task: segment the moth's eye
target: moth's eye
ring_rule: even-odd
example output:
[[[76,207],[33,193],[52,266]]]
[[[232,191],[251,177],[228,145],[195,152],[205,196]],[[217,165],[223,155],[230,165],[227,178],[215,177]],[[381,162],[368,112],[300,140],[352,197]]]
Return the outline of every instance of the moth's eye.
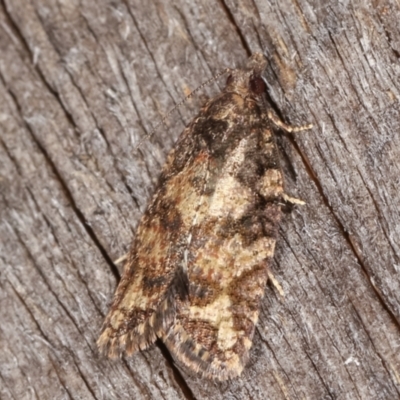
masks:
[[[229,84],[233,83],[233,77],[234,76],[230,75],[227,77],[226,84],[227,85],[231,85]]]
[[[259,76],[255,76],[251,78],[250,79],[250,89],[254,94],[259,95],[265,92],[266,90],[266,86],[264,80]]]

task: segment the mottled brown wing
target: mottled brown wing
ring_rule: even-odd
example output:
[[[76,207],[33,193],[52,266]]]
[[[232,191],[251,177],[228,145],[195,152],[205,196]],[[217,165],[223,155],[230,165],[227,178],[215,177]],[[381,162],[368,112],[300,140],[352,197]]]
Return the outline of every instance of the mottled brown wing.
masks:
[[[139,225],[122,278],[118,286],[110,311],[105,320],[102,333],[98,341],[98,346],[103,353],[113,357],[126,353],[130,354],[139,349],[145,349],[169,329],[174,320],[176,311],[176,299],[184,302],[188,294],[187,272],[183,270],[182,259],[188,236],[200,203],[206,179],[208,160],[208,155],[195,144],[196,138],[188,134],[194,129],[190,125],[182,135],[174,150],[170,154],[161,175],[159,184],[152,201]]]
[[[218,149],[210,157],[206,189],[192,229],[186,255],[189,285],[189,302],[178,303],[178,311],[175,323],[165,335],[164,340],[178,363],[207,377],[222,380],[240,375],[247,361],[259,312],[260,301],[263,297],[268,274],[268,264],[273,256],[276,236],[281,214],[280,203],[283,192],[282,175],[276,164],[276,151],[272,133],[268,126],[252,108],[238,97],[230,96],[228,104],[236,104],[229,113],[220,113],[222,119],[234,120],[235,114],[239,114],[242,119],[220,134],[219,138],[230,137],[230,145],[226,146],[224,140],[213,139],[213,149]],[[243,116],[249,119],[244,123],[249,129],[243,135]]]
[[[118,287],[111,310],[106,319],[98,345],[106,353],[112,356],[145,348],[159,336],[163,339],[177,363],[190,371],[199,372],[206,377],[223,380],[239,376],[246,363],[251,345],[268,274],[268,266],[272,257],[280,218],[282,201],[298,204],[303,202],[285,195],[273,136],[272,125],[293,132],[310,127],[289,127],[270,113],[265,95],[265,84],[261,76],[267,62],[261,53],[254,53],[244,69],[230,70],[225,90],[207,103],[198,116],[184,132],[168,159],[152,202],[140,223],[123,277]]]

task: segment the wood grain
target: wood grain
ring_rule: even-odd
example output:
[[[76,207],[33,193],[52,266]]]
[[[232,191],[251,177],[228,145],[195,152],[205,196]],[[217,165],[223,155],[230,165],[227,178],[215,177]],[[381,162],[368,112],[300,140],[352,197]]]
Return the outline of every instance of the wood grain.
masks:
[[[0,316],[0,399],[161,399],[400,399],[400,135],[400,60],[399,3],[392,0],[335,2],[243,0],[214,2],[118,0],[67,2],[44,0],[3,0],[0,4]],[[177,370],[163,344],[124,360],[110,361],[98,355],[95,343],[121,272],[113,262],[128,250],[139,219],[146,206],[166,156],[183,127],[194,116],[205,97],[217,93],[224,80],[216,81],[168,118],[167,127],[159,126],[150,140],[147,136],[169,110],[192,90],[225,67],[240,67],[254,50],[264,52],[270,61],[265,76],[278,113],[290,124],[314,123],[313,130],[279,138],[288,193],[308,202],[284,217],[273,270],[285,293],[284,299],[268,284],[250,362],[240,379],[218,385]]]

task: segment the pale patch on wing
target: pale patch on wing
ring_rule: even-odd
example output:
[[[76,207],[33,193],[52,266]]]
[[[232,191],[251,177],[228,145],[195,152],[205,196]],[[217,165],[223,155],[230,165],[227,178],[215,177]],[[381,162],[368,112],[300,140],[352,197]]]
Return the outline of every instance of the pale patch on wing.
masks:
[[[268,258],[273,256],[275,244],[275,239],[268,237],[263,237],[247,246],[243,246],[241,235],[237,234],[230,238],[227,238],[222,242],[211,239],[206,242],[203,247],[197,250],[195,260],[192,265],[192,268],[201,271],[201,276],[220,282],[220,287],[225,287],[230,285],[232,279],[240,276],[245,272],[252,269],[254,266],[259,264]]]
[[[235,219],[239,218],[246,212],[248,205],[254,200],[254,194],[250,189],[244,186],[236,177],[245,159],[245,154],[248,144],[248,139],[244,138],[239,143],[227,160],[224,166],[222,174],[219,178],[214,192],[210,201],[208,212],[208,217],[216,217],[220,218],[228,216],[228,215]]]
[[[198,213],[198,207],[194,206],[199,204],[199,200],[202,196],[204,187],[204,180],[207,172],[208,160],[208,155],[204,153],[200,153],[198,157],[185,169],[180,173],[170,178],[169,182],[165,189],[165,194],[163,198],[167,201],[172,201],[176,204],[176,208],[179,213],[184,225],[185,229],[189,230]],[[194,178],[204,178],[198,182],[199,183],[195,187]]]
[[[204,320],[210,322],[213,327],[218,327],[221,321],[231,319],[233,315],[229,309],[232,304],[229,296],[225,294],[219,297],[214,302],[203,307],[192,306],[190,307],[189,318],[192,319],[197,319]]]
[[[250,189],[243,186],[235,177],[224,174],[224,176],[219,180],[209,208],[209,217],[224,217],[229,215],[238,220],[246,211],[251,200],[254,196]]]
[[[229,320],[221,321],[218,327],[218,331],[217,344],[222,351],[226,351],[230,349],[234,346],[237,341],[239,336],[242,336],[242,332],[235,330],[233,324],[233,319],[232,316]]]

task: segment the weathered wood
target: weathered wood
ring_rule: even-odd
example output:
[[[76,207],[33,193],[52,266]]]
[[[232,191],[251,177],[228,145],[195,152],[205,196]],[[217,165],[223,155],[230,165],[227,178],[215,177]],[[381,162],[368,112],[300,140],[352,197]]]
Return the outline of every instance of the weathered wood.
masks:
[[[6,399],[110,398],[193,399],[323,399],[400,399],[400,194],[398,188],[400,159],[399,4],[393,0],[336,2],[289,1],[193,2],[182,0],[163,2],[131,0],[69,2],[5,0],[0,5],[0,367],[0,397]],[[288,192],[308,202],[287,215],[283,222],[273,270],[285,293],[284,300],[268,285],[250,363],[240,379],[216,385],[178,370],[161,344],[125,360],[110,361],[98,356],[95,342],[120,274],[112,261],[127,251],[138,221],[151,194],[161,166],[176,137],[201,104],[201,95],[172,116],[169,129],[160,126],[150,141],[146,139],[137,153],[134,147],[180,99],[222,68],[242,66],[252,51],[264,51],[271,61],[265,75],[278,112],[291,124],[314,123],[314,128],[293,138],[279,138]],[[204,89],[205,96],[217,93],[219,82]]]

